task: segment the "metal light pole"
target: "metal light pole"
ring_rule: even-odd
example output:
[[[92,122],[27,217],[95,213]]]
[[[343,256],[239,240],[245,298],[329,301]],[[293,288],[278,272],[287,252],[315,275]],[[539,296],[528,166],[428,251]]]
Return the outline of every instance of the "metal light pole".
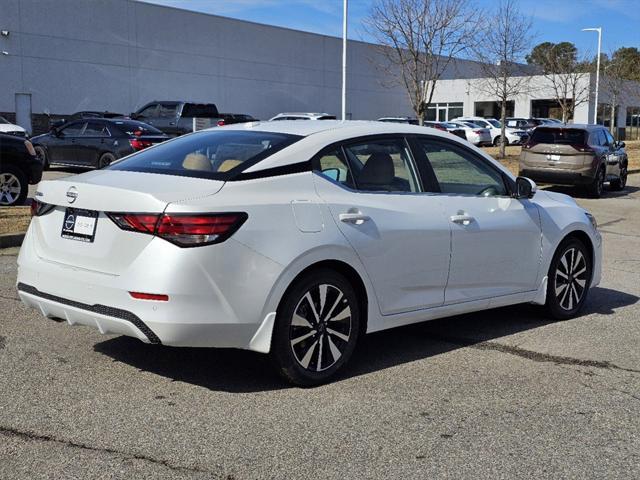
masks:
[[[346,102],[347,62],[347,28],[348,6],[348,0],[343,0],[343,37],[342,60],[342,112],[341,117],[342,121],[346,121]]]
[[[598,42],[597,65],[596,77],[595,98],[595,105],[593,119],[593,124],[597,124],[598,101],[599,87],[600,66],[601,48],[602,30],[601,26],[596,28],[586,28],[581,31],[596,31],[598,34]]]

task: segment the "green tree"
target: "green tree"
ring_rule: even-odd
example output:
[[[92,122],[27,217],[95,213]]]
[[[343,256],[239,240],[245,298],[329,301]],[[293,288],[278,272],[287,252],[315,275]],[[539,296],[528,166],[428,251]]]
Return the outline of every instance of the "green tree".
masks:
[[[622,47],[613,52],[611,61],[619,64],[618,70],[621,77],[626,80],[640,81],[640,50],[635,47]]]
[[[577,48],[573,43],[569,42],[551,43],[553,42],[543,42],[533,48],[530,54],[525,57],[528,64],[540,67],[544,73],[554,74],[557,73],[566,73],[574,71],[577,64]]]

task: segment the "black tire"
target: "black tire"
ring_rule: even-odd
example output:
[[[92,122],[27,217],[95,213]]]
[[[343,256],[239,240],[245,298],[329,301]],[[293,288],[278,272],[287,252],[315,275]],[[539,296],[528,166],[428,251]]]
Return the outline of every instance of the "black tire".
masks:
[[[315,386],[327,382],[348,362],[357,344],[360,331],[360,311],[357,296],[352,286],[344,276],[332,270],[323,268],[304,274],[288,289],[277,311],[271,346],[271,358],[279,374],[292,384],[305,387]]]
[[[588,195],[592,198],[600,198],[604,192],[605,172],[604,167],[600,167],[597,172],[591,184],[587,185],[587,191]]]
[[[0,168],[0,206],[9,206],[22,205],[24,204],[28,194],[28,180],[26,174],[18,167],[8,164],[10,165],[5,165]]]
[[[554,255],[549,269],[546,301],[545,305],[548,315],[552,318],[558,320],[564,320],[575,317],[583,307],[589,292],[592,275],[592,258],[586,246],[578,238],[570,237],[561,243]]]
[[[36,153],[36,156],[42,160],[43,164],[43,169],[48,171],[50,167],[48,157],[45,149],[41,146],[35,146],[34,149]]]
[[[115,156],[113,154],[109,153],[105,153],[99,158],[98,168],[101,169],[109,165],[116,160]]]
[[[501,135],[499,135],[494,139],[493,144],[495,147],[500,146]],[[507,138],[505,136],[504,141],[504,145],[507,146],[509,145],[509,142]]]
[[[628,166],[626,165],[621,168],[619,178],[610,182],[610,189],[613,191],[621,191],[625,189],[627,181],[628,171]]]

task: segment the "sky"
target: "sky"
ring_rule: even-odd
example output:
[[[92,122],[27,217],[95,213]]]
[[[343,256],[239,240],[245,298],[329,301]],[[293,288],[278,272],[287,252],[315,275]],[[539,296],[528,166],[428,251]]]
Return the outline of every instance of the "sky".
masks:
[[[535,44],[545,41],[557,42],[566,41],[573,42],[582,53],[595,55],[597,48],[597,34],[593,32],[580,32],[583,27],[603,27],[603,52],[610,52],[621,46],[634,46],[640,48],[640,0],[519,0],[521,11],[532,19]],[[342,36],[342,0],[142,0],[147,2],[256,22],[334,36]],[[373,41],[362,24],[375,0],[349,0],[349,39]],[[494,9],[499,0],[470,0],[479,9],[488,13]]]

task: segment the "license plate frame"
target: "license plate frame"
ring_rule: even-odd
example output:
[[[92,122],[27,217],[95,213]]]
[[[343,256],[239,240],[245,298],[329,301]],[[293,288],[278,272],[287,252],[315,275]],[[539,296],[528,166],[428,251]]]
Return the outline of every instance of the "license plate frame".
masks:
[[[62,238],[90,243],[94,243],[99,214],[97,211],[67,207],[63,218],[61,236]]]

